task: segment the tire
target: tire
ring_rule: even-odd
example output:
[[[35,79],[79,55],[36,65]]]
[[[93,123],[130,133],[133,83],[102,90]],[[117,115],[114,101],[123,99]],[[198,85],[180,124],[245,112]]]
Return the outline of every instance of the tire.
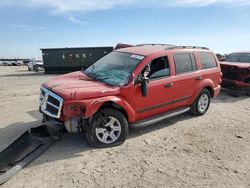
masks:
[[[191,109],[190,110],[193,115],[199,116],[204,115],[207,111],[210,105],[211,95],[209,91],[210,90],[204,89],[199,93],[199,94],[196,99],[191,106]]]
[[[246,91],[246,95],[249,96],[250,96],[250,88],[247,88]]]
[[[92,147],[103,148],[111,147],[116,146],[121,144],[126,140],[129,130],[128,126],[128,122],[124,115],[120,112],[114,109],[110,108],[104,108],[106,109],[102,109],[95,114],[90,120],[90,122],[86,129],[86,136],[87,140]]]

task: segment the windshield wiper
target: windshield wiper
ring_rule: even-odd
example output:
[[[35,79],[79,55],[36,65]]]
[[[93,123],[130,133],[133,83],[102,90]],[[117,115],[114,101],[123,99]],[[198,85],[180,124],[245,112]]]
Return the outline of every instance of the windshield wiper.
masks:
[[[96,75],[93,73],[88,73],[85,71],[82,72],[92,79],[95,80],[97,79]]]

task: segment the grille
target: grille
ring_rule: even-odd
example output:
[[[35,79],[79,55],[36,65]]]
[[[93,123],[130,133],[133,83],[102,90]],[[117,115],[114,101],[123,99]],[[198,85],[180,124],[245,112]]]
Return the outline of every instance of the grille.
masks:
[[[54,93],[43,87],[41,87],[40,100],[40,108],[42,112],[51,117],[56,118],[60,118],[62,106],[63,104],[63,99],[59,96]]]

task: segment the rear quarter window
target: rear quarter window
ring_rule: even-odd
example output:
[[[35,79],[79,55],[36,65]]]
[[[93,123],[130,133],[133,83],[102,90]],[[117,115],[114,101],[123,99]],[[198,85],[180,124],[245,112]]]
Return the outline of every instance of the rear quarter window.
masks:
[[[203,52],[199,52],[198,54],[200,58],[201,66],[202,64],[202,69],[208,69],[217,67],[216,61],[214,57],[211,53]]]

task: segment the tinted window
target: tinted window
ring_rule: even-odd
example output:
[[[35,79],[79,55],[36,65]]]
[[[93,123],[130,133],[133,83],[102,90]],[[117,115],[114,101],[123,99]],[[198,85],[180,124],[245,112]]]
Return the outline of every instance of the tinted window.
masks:
[[[242,62],[249,63],[250,61],[250,52],[249,54],[247,53],[232,53],[234,54],[229,55],[226,59],[225,61],[230,62]]]
[[[213,68],[217,66],[216,63],[214,56],[212,54],[204,52],[200,52],[199,55],[202,67],[202,69],[206,69]]]
[[[166,57],[160,57],[158,58],[157,58],[151,61],[150,65],[150,69],[149,78],[152,79],[168,76],[169,76],[170,73],[169,68],[168,58]]]
[[[176,74],[185,73],[185,72],[189,72],[197,70],[197,68],[194,58],[193,54],[187,53],[181,53],[179,54],[175,54],[174,57],[176,72]]]

